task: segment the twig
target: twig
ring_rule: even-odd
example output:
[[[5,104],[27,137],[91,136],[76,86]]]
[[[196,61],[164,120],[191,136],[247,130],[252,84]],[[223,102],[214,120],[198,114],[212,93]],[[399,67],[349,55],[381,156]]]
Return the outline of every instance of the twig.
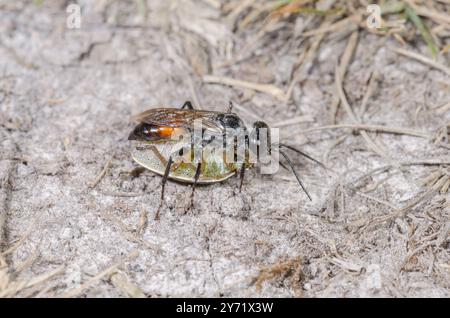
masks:
[[[423,160],[411,161],[401,162],[396,165],[401,166],[407,166],[424,165],[424,166],[428,165],[432,166],[449,165],[450,163],[450,157],[449,159],[427,160]],[[363,180],[377,173],[380,173],[388,170],[394,167],[394,165],[387,165],[372,170],[355,180],[350,183],[354,185],[355,185],[362,181]]]
[[[106,196],[119,197],[134,197],[143,196],[144,194],[145,193],[127,192],[103,192],[102,194]]]
[[[110,158],[105,165],[103,169],[99,175],[98,175],[94,181],[89,184],[89,188],[94,189],[99,183],[105,176],[110,167],[111,167],[112,159]]]
[[[65,298],[69,298],[74,297],[78,295],[91,286],[91,285],[112,273],[120,266],[124,264],[126,262],[132,259],[137,257],[139,254],[137,250],[136,250],[132,252],[127,256],[115,264],[106,269],[85,282],[78,287],[67,292],[61,297]]]

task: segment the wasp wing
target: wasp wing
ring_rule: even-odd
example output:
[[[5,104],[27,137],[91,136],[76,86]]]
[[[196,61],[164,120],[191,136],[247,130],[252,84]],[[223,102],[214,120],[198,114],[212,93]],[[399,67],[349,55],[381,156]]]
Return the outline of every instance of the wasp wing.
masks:
[[[170,108],[155,108],[143,112],[133,117],[139,122],[159,126],[165,126],[179,128],[193,129],[195,120],[201,120],[202,128],[218,132],[223,132],[224,128],[220,122],[216,119],[220,112],[197,110],[190,110]]]

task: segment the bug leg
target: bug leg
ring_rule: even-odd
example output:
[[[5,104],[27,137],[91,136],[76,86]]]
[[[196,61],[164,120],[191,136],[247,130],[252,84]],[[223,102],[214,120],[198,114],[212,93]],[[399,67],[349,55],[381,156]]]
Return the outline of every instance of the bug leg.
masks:
[[[190,200],[190,204],[189,209],[193,209],[194,205],[194,194],[196,186],[197,183],[200,176],[201,170],[201,163],[198,163],[197,166],[194,178],[194,182],[193,182],[191,195]]]
[[[195,108],[193,107],[191,102],[190,101],[186,101],[181,108],[182,109],[186,108],[192,110]]]
[[[155,220],[159,220],[160,216],[160,211],[163,205],[164,201],[164,197],[165,185],[167,181],[172,163],[173,163],[172,158],[170,156],[166,166],[162,181],[161,187],[161,191],[160,204],[155,215]]]
[[[279,152],[286,160],[296,178],[299,184],[309,199],[311,201],[312,201],[311,197],[305,188],[293,165],[290,159],[289,158],[283,151],[279,150]]]
[[[150,145],[145,145],[141,146],[137,146],[136,149],[137,150],[141,151],[150,149],[153,147]]]
[[[242,190],[243,183],[244,179],[245,171],[245,163],[243,163],[240,170],[240,179],[239,192],[243,191]]]

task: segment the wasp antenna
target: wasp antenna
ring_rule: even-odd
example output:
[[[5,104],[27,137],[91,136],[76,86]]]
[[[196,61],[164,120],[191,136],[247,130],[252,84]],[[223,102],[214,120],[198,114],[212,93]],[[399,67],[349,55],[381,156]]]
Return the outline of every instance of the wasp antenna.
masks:
[[[289,171],[288,167],[280,161],[279,163],[281,167],[285,169],[287,171]]]
[[[304,186],[293,165],[290,159],[289,158],[283,151],[279,150],[279,152],[286,160],[296,178],[298,182],[302,189],[305,193],[309,199],[311,202],[312,200],[312,198],[311,197]]]
[[[325,165],[316,159],[307,154],[302,151],[301,151],[296,148],[289,145],[279,143],[281,144],[277,145],[280,147],[278,148],[286,148],[298,153],[303,156],[316,163],[323,167],[323,168],[327,168]]]

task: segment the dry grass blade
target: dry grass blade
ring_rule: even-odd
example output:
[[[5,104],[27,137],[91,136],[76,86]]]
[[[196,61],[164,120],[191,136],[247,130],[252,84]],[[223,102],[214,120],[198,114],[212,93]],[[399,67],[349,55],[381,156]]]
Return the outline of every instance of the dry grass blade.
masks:
[[[348,101],[343,88],[342,83],[342,75],[345,71],[340,66],[336,66],[335,73],[335,81],[339,97],[344,108],[349,117],[356,123],[360,123],[360,118],[355,114]],[[361,133],[368,147],[373,151],[380,156],[384,158],[388,161],[392,160],[384,150],[378,145],[375,142],[368,134],[366,131],[362,131]],[[357,32],[355,32],[350,39],[347,47],[349,50],[344,53],[343,60],[349,59],[353,52],[356,46],[357,36]]]
[[[140,253],[137,251],[133,251],[133,252],[129,254],[129,255],[110,267],[101,272],[76,288],[69,291],[63,294],[62,297],[66,298],[75,297],[81,294],[82,293],[92,285],[98,281],[116,271],[118,267],[122,265],[126,262],[132,259],[137,257]]]
[[[302,54],[300,57],[300,64],[290,84],[284,97],[284,101],[287,102],[290,100],[295,86],[300,81],[306,77],[309,71],[313,64],[314,59],[317,57],[317,52],[324,37],[326,33],[322,33],[315,36],[307,52]],[[325,27],[330,25],[330,21],[325,20],[321,26]]]
[[[415,11],[418,15],[428,18],[434,21],[439,24],[442,23],[446,24],[444,23],[450,24],[450,17],[448,13],[442,12],[442,13],[435,10],[429,7],[425,7],[416,5],[413,1],[408,1],[409,6],[411,6]],[[450,4],[450,3],[447,2],[447,4]]]
[[[0,255],[4,256],[12,253],[20,247],[32,232],[37,221],[37,218],[35,218],[31,223],[27,230],[26,231],[18,241],[12,246],[7,249],[1,253],[0,254]]]
[[[426,57],[420,54],[408,51],[404,49],[398,48],[392,48],[393,51],[399,54],[416,60],[422,63],[432,67],[443,72],[447,75],[450,76],[450,68],[449,68],[445,66],[440,63]]]
[[[317,131],[327,130],[342,129],[351,129],[369,131],[373,132],[386,133],[392,134],[405,135],[427,139],[431,139],[431,136],[423,132],[413,130],[406,128],[401,128],[378,125],[353,124],[339,124],[337,125],[331,125],[316,127],[305,129],[300,131],[300,133],[307,133]]]
[[[22,263],[15,265],[14,271],[17,273],[23,272],[25,270],[31,267],[34,262],[36,261],[39,256],[40,252],[37,248],[36,250],[29,255]]]
[[[286,4],[280,8],[276,10],[270,14],[270,18],[278,18],[286,14],[290,14],[295,12],[302,6],[307,4],[312,1],[308,0],[288,0]]]
[[[61,267],[49,272],[36,277],[28,281],[11,281],[5,270],[0,269],[0,298],[11,297],[17,297],[20,293],[26,289],[34,287],[46,282],[56,275],[60,274],[64,270],[64,266]]]
[[[202,78],[205,83],[210,83],[219,84],[249,89],[265,93],[273,96],[280,100],[284,100],[284,92],[279,88],[273,85],[269,84],[262,84],[239,80],[227,77],[223,77],[207,75]]]
[[[416,196],[412,199],[410,201],[405,207],[399,209],[388,215],[376,218],[369,222],[364,228],[371,228],[377,225],[394,220],[394,219],[403,217],[413,208],[423,201],[430,199],[430,197],[441,189],[443,185],[447,182],[448,178],[441,178],[440,181],[420,196]]]
[[[122,292],[130,297],[135,298],[144,298],[146,297],[143,291],[137,286],[129,281],[129,279],[126,274],[119,272],[115,272],[117,273],[112,274],[110,279],[113,285],[117,288],[121,290]]]
[[[138,235],[142,235],[145,231],[146,228],[148,224],[148,216],[147,212],[143,209],[142,208],[140,215],[139,223],[138,227],[136,231]]]
[[[346,26],[354,24],[355,26],[358,25],[361,20],[361,16],[357,15],[355,15],[343,19],[333,24],[321,27],[321,28],[303,33],[303,36],[307,37],[326,33],[330,32],[334,32],[341,29],[345,28]]]
[[[240,14],[253,5],[254,1],[255,0],[245,0],[240,3],[227,15],[226,19],[231,28],[234,28],[236,21]]]
[[[339,77],[343,80],[345,76],[348,66],[353,56],[356,46],[358,42],[358,31],[353,32],[348,41],[344,52],[341,58],[339,68],[338,67],[339,73]],[[336,117],[340,102],[340,98],[334,98],[331,107],[331,112],[332,123],[336,123]]]
[[[450,102],[449,102],[445,104],[437,107],[436,109],[436,113],[440,115],[445,113],[450,110]]]
[[[346,73],[351,60],[352,60],[356,47],[358,43],[359,32],[355,30],[351,35],[347,43],[347,45],[341,59],[339,67],[339,75],[341,79],[344,79]]]
[[[431,159],[424,159],[426,160],[421,160],[401,162],[396,165],[399,166],[435,166],[450,165],[450,159],[441,159],[443,160],[435,159],[437,160]],[[393,165],[388,165],[380,167],[379,167],[372,170],[366,173],[362,176],[351,182],[353,186],[353,188],[356,188],[359,183],[363,180],[369,177],[378,173],[382,173],[394,167]]]
[[[371,74],[369,82],[366,93],[363,98],[360,109],[359,110],[359,118],[361,118],[366,112],[369,101],[372,96],[374,91],[376,87],[377,82],[379,79],[379,73],[375,72]]]
[[[239,111],[240,114],[245,114],[245,117],[248,117],[253,119],[256,121],[264,121],[264,118],[263,118],[256,113],[258,112],[251,111],[246,108],[235,102],[233,104],[233,108]]]
[[[427,44],[433,56],[437,56],[439,50],[434,40],[427,27],[422,20],[417,14],[415,10],[410,6],[406,4],[405,8],[405,12],[409,20],[413,22],[413,23],[419,31],[421,33],[422,37]]]
[[[339,97],[344,108],[346,112],[353,122],[357,123],[359,121],[349,103],[344,92],[342,84],[341,72],[341,68],[337,66],[336,65],[335,72],[335,82]]]
[[[26,283],[24,287],[27,288],[35,286],[43,283],[47,281],[54,276],[59,274],[63,272],[65,267],[63,266],[61,266],[48,273],[43,274],[33,279]]]
[[[277,127],[282,127],[294,125],[302,123],[314,122],[314,117],[309,115],[302,115],[304,116],[299,116],[289,119],[282,121],[277,122],[272,124],[272,126]]]

